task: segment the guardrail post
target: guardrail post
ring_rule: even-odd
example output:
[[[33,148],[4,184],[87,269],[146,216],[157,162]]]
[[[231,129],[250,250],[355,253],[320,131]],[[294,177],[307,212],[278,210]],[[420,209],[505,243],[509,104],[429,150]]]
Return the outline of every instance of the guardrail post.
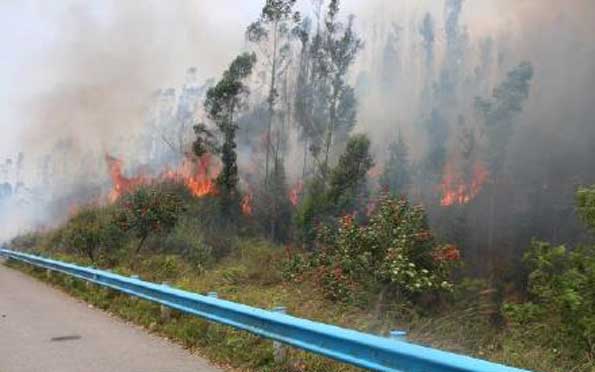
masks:
[[[52,277],[52,270],[48,269],[46,269],[45,272],[46,279],[50,280]]]
[[[93,283],[91,281],[85,280],[85,285],[87,290],[91,290],[93,287]],[[93,265],[92,265],[88,267],[90,268],[88,269],[94,270],[97,268]],[[96,279],[96,275],[93,275],[93,279]]]
[[[398,330],[394,330],[390,332],[390,338],[399,341],[403,341],[403,342],[407,341],[406,336],[407,336],[407,332],[405,331]]]
[[[131,299],[134,303],[138,302],[138,297],[134,296],[130,296]],[[130,277],[131,279],[140,280],[140,277],[137,275],[131,275]]]
[[[275,362],[279,363],[285,361],[287,357],[287,349],[282,343],[275,341],[273,341],[274,354],[274,358]],[[272,312],[283,314],[287,314],[287,308],[282,306],[279,306],[272,309]]]
[[[171,317],[171,309],[168,307],[162,304],[160,306],[160,310],[161,320],[164,322],[170,321]],[[165,282],[161,284],[166,287],[169,287],[169,283],[167,282]]]

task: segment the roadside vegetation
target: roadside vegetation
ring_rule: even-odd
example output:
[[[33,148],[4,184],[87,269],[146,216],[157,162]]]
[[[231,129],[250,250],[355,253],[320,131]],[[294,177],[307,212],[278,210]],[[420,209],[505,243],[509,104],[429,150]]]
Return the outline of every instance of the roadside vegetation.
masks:
[[[593,367],[595,324],[595,251],[592,246],[566,247],[535,241],[525,254],[526,292],[509,292],[504,284],[495,286],[486,279],[461,277],[459,268],[462,264],[456,246],[439,244],[428,229],[423,209],[388,196],[379,202],[368,221],[362,224],[349,215],[341,217],[336,224],[320,226],[313,242],[317,248],[308,251],[271,243],[254,231],[250,220],[243,221],[230,236],[228,226],[211,223],[217,207],[217,198],[194,198],[175,183],[140,189],[113,206],[87,208],[80,211],[61,227],[47,232],[25,235],[12,241],[12,248],[84,265],[93,265],[125,275],[135,275],[152,282],[167,282],[174,286],[199,293],[217,291],[221,298],[267,309],[283,305],[293,315],[383,335],[394,329],[406,330],[410,341],[537,371],[590,371]],[[275,363],[271,342],[229,328],[177,313],[167,322],[161,321],[159,306],[98,288],[89,288],[79,281],[55,274],[48,280],[42,271],[11,263],[100,308],[178,342],[223,365],[240,369],[270,371],[347,371],[355,369],[309,354],[292,349],[285,363]],[[591,188],[578,191],[578,208],[586,223],[595,228],[594,210],[595,190]],[[127,224],[122,224],[122,216],[140,209],[148,218],[150,235],[139,234]],[[146,205],[146,195],[152,195],[153,204]],[[163,232],[167,221],[176,222]],[[138,249],[141,240],[146,240],[143,250]]]

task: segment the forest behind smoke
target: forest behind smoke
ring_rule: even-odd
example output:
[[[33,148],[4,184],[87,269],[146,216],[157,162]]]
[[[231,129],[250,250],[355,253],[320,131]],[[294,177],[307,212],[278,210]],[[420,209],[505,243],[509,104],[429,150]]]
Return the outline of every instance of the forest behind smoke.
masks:
[[[0,39],[11,30],[17,37],[4,40],[10,52],[0,62],[0,77],[7,81],[0,89],[0,219],[0,243],[12,249],[139,276],[148,281],[199,291],[216,289],[222,298],[268,309],[282,304],[298,316],[379,334],[406,328],[411,341],[537,371],[592,371],[595,366],[595,181],[595,4],[590,0],[374,0],[144,1],[142,7],[130,1],[85,2],[70,0],[54,5],[34,1],[1,3],[0,14],[10,14],[0,26]],[[178,314],[164,322],[158,308],[56,276],[45,278],[105,309],[206,353],[211,359],[243,369],[295,371],[347,371],[338,363],[291,349],[283,362],[276,358],[270,342]]]
[[[592,93],[595,86],[594,8],[589,1],[517,1],[479,2],[449,0],[437,2],[350,1],[342,5],[340,15],[344,28],[349,21],[362,43],[342,79],[353,91],[352,101],[342,103],[346,120],[344,132],[331,141],[331,163],[336,162],[350,133],[364,133],[371,139],[374,164],[367,181],[372,198],[389,186],[425,207],[440,238],[460,245],[473,266],[498,265],[480,258],[488,251],[495,260],[518,259],[533,237],[558,242],[574,242],[585,238],[585,232],[575,215],[574,194],[578,186],[595,182],[591,159],[595,153],[595,131]],[[244,192],[256,192],[265,177],[265,151],[262,143],[268,92],[266,47],[249,42],[243,30],[231,25],[243,21],[246,27],[258,14],[258,4],[240,14],[229,11],[227,3],[212,9],[194,2],[180,2],[174,7],[154,1],[141,9],[126,3],[110,2],[95,8],[72,2],[52,10],[41,4],[29,5],[43,13],[47,28],[53,30],[51,47],[40,52],[44,62],[22,69],[24,84],[15,90],[12,108],[3,125],[14,150],[3,164],[4,194],[20,194],[4,200],[2,238],[7,239],[15,233],[46,226],[67,217],[70,206],[95,200],[111,190],[113,181],[105,161],[106,153],[121,160],[127,177],[144,173],[155,176],[181,165],[194,140],[193,125],[206,119],[202,105],[207,89],[231,57],[241,51],[255,51],[260,58],[249,84],[251,93],[247,106],[242,110],[238,132],[238,159]],[[300,84],[304,45],[298,36],[288,36],[283,75],[279,75],[273,130],[278,139],[275,158],[282,162],[289,189],[297,187],[302,199],[307,191],[300,186],[314,173],[315,155],[299,117],[299,98],[313,93]],[[310,38],[325,24],[324,6],[315,1],[297,4],[304,25],[308,19]],[[393,168],[397,182],[382,184],[382,175]],[[26,13],[26,9],[8,5],[13,11]]]

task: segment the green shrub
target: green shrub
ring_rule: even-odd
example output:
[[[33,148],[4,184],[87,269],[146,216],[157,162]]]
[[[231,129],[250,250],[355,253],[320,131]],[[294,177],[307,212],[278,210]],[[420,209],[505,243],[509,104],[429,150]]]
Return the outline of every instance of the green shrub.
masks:
[[[88,258],[94,263],[100,255],[107,256],[112,251],[118,247],[121,242],[122,234],[113,220],[110,212],[104,209],[91,207],[81,210],[69,220],[67,224],[58,237],[53,237],[60,239],[65,246],[76,251],[79,254]]]
[[[185,209],[179,196],[175,193],[162,190],[156,187],[140,187],[133,192],[124,196],[120,201],[117,216],[117,222],[121,229],[126,232],[132,232],[139,240],[135,253],[139,253],[150,234],[161,235],[166,235],[173,230],[176,225],[181,214]]]
[[[189,219],[183,218],[169,235],[160,241],[160,252],[177,254],[183,257],[197,270],[201,272],[210,267],[214,261],[212,249],[209,245],[207,245],[199,228]]]
[[[317,240],[320,250],[309,258],[316,278],[329,298],[336,300],[353,300],[353,295],[359,292],[389,294],[393,297],[401,297],[412,298],[420,294],[449,290],[452,286],[448,280],[452,264],[460,259],[458,249],[453,245],[441,246],[437,244],[427,225],[424,209],[417,207],[413,207],[406,201],[387,197],[379,201],[378,206],[372,214],[368,224],[357,224],[352,215],[341,217],[338,229],[328,225],[320,228]],[[302,269],[303,265],[294,258],[287,268]]]
[[[592,360],[595,354],[595,246],[581,246],[570,252],[565,246],[555,246],[544,242],[534,241],[525,256],[524,260],[530,271],[528,284],[529,302],[521,304],[507,304],[504,309],[508,320],[514,325],[522,325],[542,330],[538,337],[548,340],[557,347],[562,347],[579,355],[583,354]]]
[[[595,229],[595,185],[590,187],[584,187],[580,188],[577,192],[577,206],[579,214],[584,223],[588,225],[590,228]]]
[[[20,235],[12,239],[10,243],[10,247],[15,250],[24,251],[29,251],[35,248],[39,243],[43,236],[38,233],[25,233],[27,234]]]

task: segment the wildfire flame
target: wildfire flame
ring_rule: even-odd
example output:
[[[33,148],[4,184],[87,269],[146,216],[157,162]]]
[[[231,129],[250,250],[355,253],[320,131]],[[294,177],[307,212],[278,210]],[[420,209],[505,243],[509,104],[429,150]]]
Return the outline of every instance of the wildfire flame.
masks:
[[[219,172],[218,168],[213,166],[210,154],[205,154],[195,162],[187,159],[183,161],[181,165],[178,169],[165,171],[156,177],[149,177],[142,175],[127,177],[123,174],[123,161],[106,154],[106,161],[112,182],[113,186],[111,191],[108,196],[109,202],[115,202],[118,198],[124,194],[132,191],[141,186],[161,181],[174,181],[183,183],[192,193],[194,196],[199,197],[216,194],[217,191],[214,179]]]
[[[241,204],[241,209],[243,214],[247,216],[252,216],[253,212],[253,194],[249,192],[247,193],[246,193],[242,199]]]
[[[291,203],[295,208],[298,205],[300,197],[304,189],[304,184],[302,181],[298,181],[289,191],[289,195],[288,196]]]
[[[113,185],[112,189],[108,196],[109,202],[114,202],[125,193],[129,192],[142,185],[146,182],[143,176],[128,178],[123,175],[122,166],[123,164],[121,160],[113,157],[106,153],[106,160]]]
[[[447,162],[444,171],[443,181],[441,185],[442,196],[441,205],[446,207],[457,204],[462,205],[468,203],[478,195],[489,176],[488,171],[481,161],[476,161],[473,167],[473,172],[471,180],[469,181],[464,180],[457,170],[452,162]]]
[[[211,172],[212,165],[210,154],[207,153],[200,158],[197,163],[186,159],[180,168],[174,171],[170,171],[165,173],[164,179],[169,180],[178,181],[184,183],[194,196],[199,197],[216,194],[217,191],[214,179],[220,171],[218,170]]]

